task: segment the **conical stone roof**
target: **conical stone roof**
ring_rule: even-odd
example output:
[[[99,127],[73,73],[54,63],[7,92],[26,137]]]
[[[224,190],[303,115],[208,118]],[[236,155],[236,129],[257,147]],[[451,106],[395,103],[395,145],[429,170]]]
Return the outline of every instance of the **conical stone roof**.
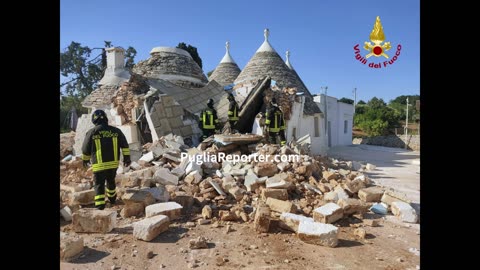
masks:
[[[313,100],[312,96],[296,72],[292,69],[290,69],[270,44],[268,40],[269,30],[265,28],[264,33],[265,40],[233,83],[237,84],[260,80],[266,76],[270,76],[272,80],[275,80],[277,85],[281,88],[286,87],[296,87],[298,92],[304,92],[306,99],[304,109],[304,113],[308,115],[321,112],[320,110]]]
[[[230,45],[228,41],[226,43],[226,52],[224,56],[217,67],[215,68],[214,72],[210,75],[209,80],[210,81],[214,80],[218,82],[222,86],[228,85],[233,83],[240,73],[241,71],[236,63],[231,56],[229,50]]]
[[[132,71],[147,78],[165,80],[180,86],[190,88],[201,87],[205,86],[208,81],[202,70],[187,51],[178,48],[168,47],[155,47],[150,52],[151,57],[146,60],[140,61],[133,67]]]

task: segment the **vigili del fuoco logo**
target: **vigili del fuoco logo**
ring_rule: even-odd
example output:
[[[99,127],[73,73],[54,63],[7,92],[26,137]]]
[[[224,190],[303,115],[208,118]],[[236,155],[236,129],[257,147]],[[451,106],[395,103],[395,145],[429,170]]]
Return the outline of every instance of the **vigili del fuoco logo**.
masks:
[[[355,58],[361,63],[371,68],[385,68],[394,63],[398,58],[401,52],[402,48],[400,44],[397,45],[395,54],[390,58],[391,51],[389,52],[392,47],[390,42],[385,42],[385,36],[381,22],[379,16],[377,16],[372,32],[370,34],[370,42],[365,42],[363,49],[369,52],[363,56],[359,47],[358,43],[354,47]],[[366,59],[373,60],[372,55],[376,58],[381,58],[390,59],[381,62],[377,62],[369,61]]]

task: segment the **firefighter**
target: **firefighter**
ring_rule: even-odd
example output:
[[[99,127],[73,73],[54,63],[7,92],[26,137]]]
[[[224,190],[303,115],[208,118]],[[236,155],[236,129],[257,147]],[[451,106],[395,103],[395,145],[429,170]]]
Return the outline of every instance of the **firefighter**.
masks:
[[[239,119],[238,114],[238,109],[239,111],[238,105],[232,93],[229,93],[228,96],[229,103],[228,116],[228,120],[230,124],[230,126],[233,130],[235,124],[236,124]]]
[[[88,167],[89,162],[91,161],[93,174],[94,174],[95,204],[96,208],[102,210],[105,208],[105,193],[111,204],[115,204],[116,198],[116,191],[115,178],[117,169],[119,165],[120,149],[123,155],[123,163],[127,168],[131,163],[129,146],[125,136],[120,129],[109,125],[107,117],[103,110],[96,110],[92,115],[92,121],[95,126],[87,132],[82,146],[82,157],[84,168]],[[105,182],[107,183],[106,189]]]
[[[280,145],[282,146],[286,144],[285,134],[284,132],[286,127],[283,113],[278,106],[274,97],[270,103],[270,107],[267,111],[265,117],[266,115],[265,125],[266,123],[270,143],[275,144],[277,136],[281,137],[280,138]]]
[[[218,125],[219,121],[217,115],[217,113],[213,106],[214,105],[214,101],[210,98],[207,103],[207,107],[206,109],[202,111],[200,118],[199,124],[201,129],[202,129],[203,134],[202,136],[202,140],[204,140],[215,133],[216,127]]]

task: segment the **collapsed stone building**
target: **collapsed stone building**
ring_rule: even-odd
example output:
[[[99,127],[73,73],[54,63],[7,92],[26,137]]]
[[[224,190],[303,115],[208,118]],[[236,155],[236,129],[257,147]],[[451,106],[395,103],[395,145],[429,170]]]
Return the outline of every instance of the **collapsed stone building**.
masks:
[[[264,135],[260,124],[267,105],[273,96],[279,100],[281,109],[285,112],[287,141],[295,140],[309,145],[313,154],[325,154],[328,148],[325,128],[324,113],[291,64],[288,51],[285,63],[269,42],[269,30],[265,29],[263,42],[242,71],[230,55],[230,45],[227,41],[225,55],[208,79],[189,53],[182,49],[169,47],[156,47],[151,50],[149,58],[138,62],[130,71],[124,68],[124,50],[120,48],[107,48],[107,68],[98,88],[87,97],[82,104],[90,113],[97,109],[105,109],[111,125],[117,126],[125,134],[130,145],[133,161],[141,157],[141,145],[157,140],[161,136],[171,133],[183,137],[187,145],[198,145],[201,132],[198,123],[199,116],[209,98],[213,99],[221,122],[226,123],[228,106],[227,93],[232,91],[240,107],[240,120],[237,125],[238,132]],[[83,115],[78,121],[74,149],[75,155],[79,155],[85,132],[92,127],[89,115]]]

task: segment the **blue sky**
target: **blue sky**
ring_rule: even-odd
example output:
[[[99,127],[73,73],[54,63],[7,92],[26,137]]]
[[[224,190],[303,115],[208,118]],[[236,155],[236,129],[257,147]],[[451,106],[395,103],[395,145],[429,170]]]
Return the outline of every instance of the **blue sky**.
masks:
[[[225,41],[230,41],[232,56],[242,70],[263,41],[263,28],[270,28],[270,43],[285,61],[285,50],[291,50],[290,62],[311,92],[320,94],[322,86],[328,86],[328,94],[339,98],[346,97],[353,98],[352,89],[357,87],[357,100],[367,100],[376,96],[388,101],[400,95],[420,94],[420,0],[388,1],[358,1],[324,0],[320,1],[242,0],[223,1],[203,0],[164,1],[142,0],[135,1],[111,0],[60,0],[60,52],[74,40],[90,47],[101,47],[104,40],[112,41],[114,45],[125,47],[132,46],[138,51],[135,62],[147,59],[152,48],[159,46],[175,46],[181,41],[196,47],[202,60],[205,74],[216,67],[225,53]],[[376,16],[380,16],[386,38],[393,46],[387,53],[391,60],[399,43],[402,47],[396,62],[386,68],[372,69],[356,60],[353,47],[359,43],[363,57],[368,52],[362,48],[364,42],[369,40]],[[378,63],[388,59],[371,57],[366,61]]]

